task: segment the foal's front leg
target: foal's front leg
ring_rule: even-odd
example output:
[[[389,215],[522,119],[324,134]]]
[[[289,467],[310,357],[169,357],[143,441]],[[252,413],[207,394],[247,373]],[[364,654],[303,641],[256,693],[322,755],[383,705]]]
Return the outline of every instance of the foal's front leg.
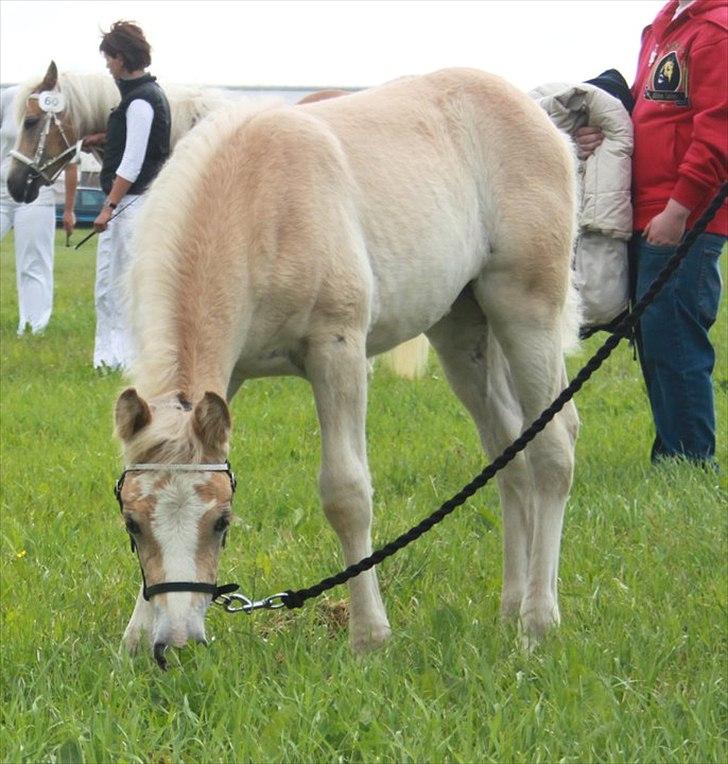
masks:
[[[342,545],[346,566],[355,563],[372,552],[370,529],[372,516],[371,486],[366,455],[365,428],[367,393],[367,362],[364,346],[364,337],[357,334],[337,335],[332,334],[310,345],[306,360],[306,371],[314,393],[321,430],[322,454],[319,488],[323,508]],[[350,641],[355,652],[365,652],[378,646],[388,638],[390,630],[374,569],[370,569],[349,581],[350,601]]]
[[[132,615],[123,635],[123,643],[129,652],[134,653],[138,648],[143,631],[151,636],[153,624],[153,611],[151,602],[144,599],[143,594],[143,586],[140,589]]]

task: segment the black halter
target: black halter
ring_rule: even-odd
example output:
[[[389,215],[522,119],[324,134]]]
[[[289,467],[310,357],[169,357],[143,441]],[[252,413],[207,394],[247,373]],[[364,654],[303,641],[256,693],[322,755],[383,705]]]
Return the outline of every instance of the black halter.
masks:
[[[124,481],[128,472],[143,471],[203,472],[224,472],[228,475],[233,495],[236,489],[237,482],[234,474],[231,469],[229,462],[215,464],[133,464],[126,467],[115,483],[114,492],[120,511],[123,512],[123,504],[121,496]],[[170,592],[181,592],[185,591],[211,594],[213,602],[220,595],[227,594],[238,589],[240,585],[232,583],[219,586],[215,583],[197,582],[168,582],[147,586],[141,560],[137,553],[143,584],[143,597],[148,602],[154,595]],[[129,533],[132,554],[138,552],[134,537]],[[225,543],[225,536],[223,536],[223,547]]]

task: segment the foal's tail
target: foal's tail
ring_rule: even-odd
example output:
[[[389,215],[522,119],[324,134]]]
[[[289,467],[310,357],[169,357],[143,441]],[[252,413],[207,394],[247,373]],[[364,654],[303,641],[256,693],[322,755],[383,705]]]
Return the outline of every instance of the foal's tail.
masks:
[[[397,346],[381,356],[382,363],[396,375],[404,378],[415,379],[423,377],[426,373],[429,353],[429,342],[426,335],[422,334]]]
[[[564,354],[571,354],[577,351],[579,347],[579,329],[582,324],[583,312],[581,299],[577,290],[574,284],[574,271],[570,267],[569,272],[569,284],[561,321],[562,345]]]
[[[422,334],[399,345],[380,356],[381,363],[397,376],[408,379],[418,379],[423,377],[427,370],[430,344],[426,336]],[[570,282],[561,319],[562,348],[565,355],[576,353],[579,348],[579,329],[582,324],[582,305],[580,296],[573,283],[573,272],[570,272]]]

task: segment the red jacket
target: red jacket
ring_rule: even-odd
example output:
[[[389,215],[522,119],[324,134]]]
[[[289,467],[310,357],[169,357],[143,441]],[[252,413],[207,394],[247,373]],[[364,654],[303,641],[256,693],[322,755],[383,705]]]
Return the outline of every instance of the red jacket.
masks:
[[[728,176],[728,0],[697,0],[672,21],[678,0],[671,0],[660,12],[652,24],[644,30],[635,83],[631,91],[636,101],[632,117],[634,125],[633,192],[635,211],[634,228],[641,231],[653,217],[662,211],[670,197],[692,211],[687,226],[691,227]],[[728,235],[728,207],[724,204],[708,227],[709,232]]]

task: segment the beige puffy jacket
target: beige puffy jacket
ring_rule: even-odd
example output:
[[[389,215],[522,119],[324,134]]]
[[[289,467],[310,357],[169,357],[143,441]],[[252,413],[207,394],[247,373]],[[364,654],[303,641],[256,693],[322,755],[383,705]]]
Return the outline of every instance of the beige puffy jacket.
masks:
[[[579,162],[581,202],[579,217],[579,236],[574,259],[575,283],[583,301],[583,326],[597,326],[607,324],[626,309],[628,301],[628,274],[627,243],[632,234],[631,177],[631,159],[633,144],[633,133],[630,115],[619,100],[602,90],[589,84],[549,83],[532,90],[529,95],[544,108],[556,126],[573,137],[576,129],[587,125],[600,127],[604,135],[604,141],[587,160]]]

